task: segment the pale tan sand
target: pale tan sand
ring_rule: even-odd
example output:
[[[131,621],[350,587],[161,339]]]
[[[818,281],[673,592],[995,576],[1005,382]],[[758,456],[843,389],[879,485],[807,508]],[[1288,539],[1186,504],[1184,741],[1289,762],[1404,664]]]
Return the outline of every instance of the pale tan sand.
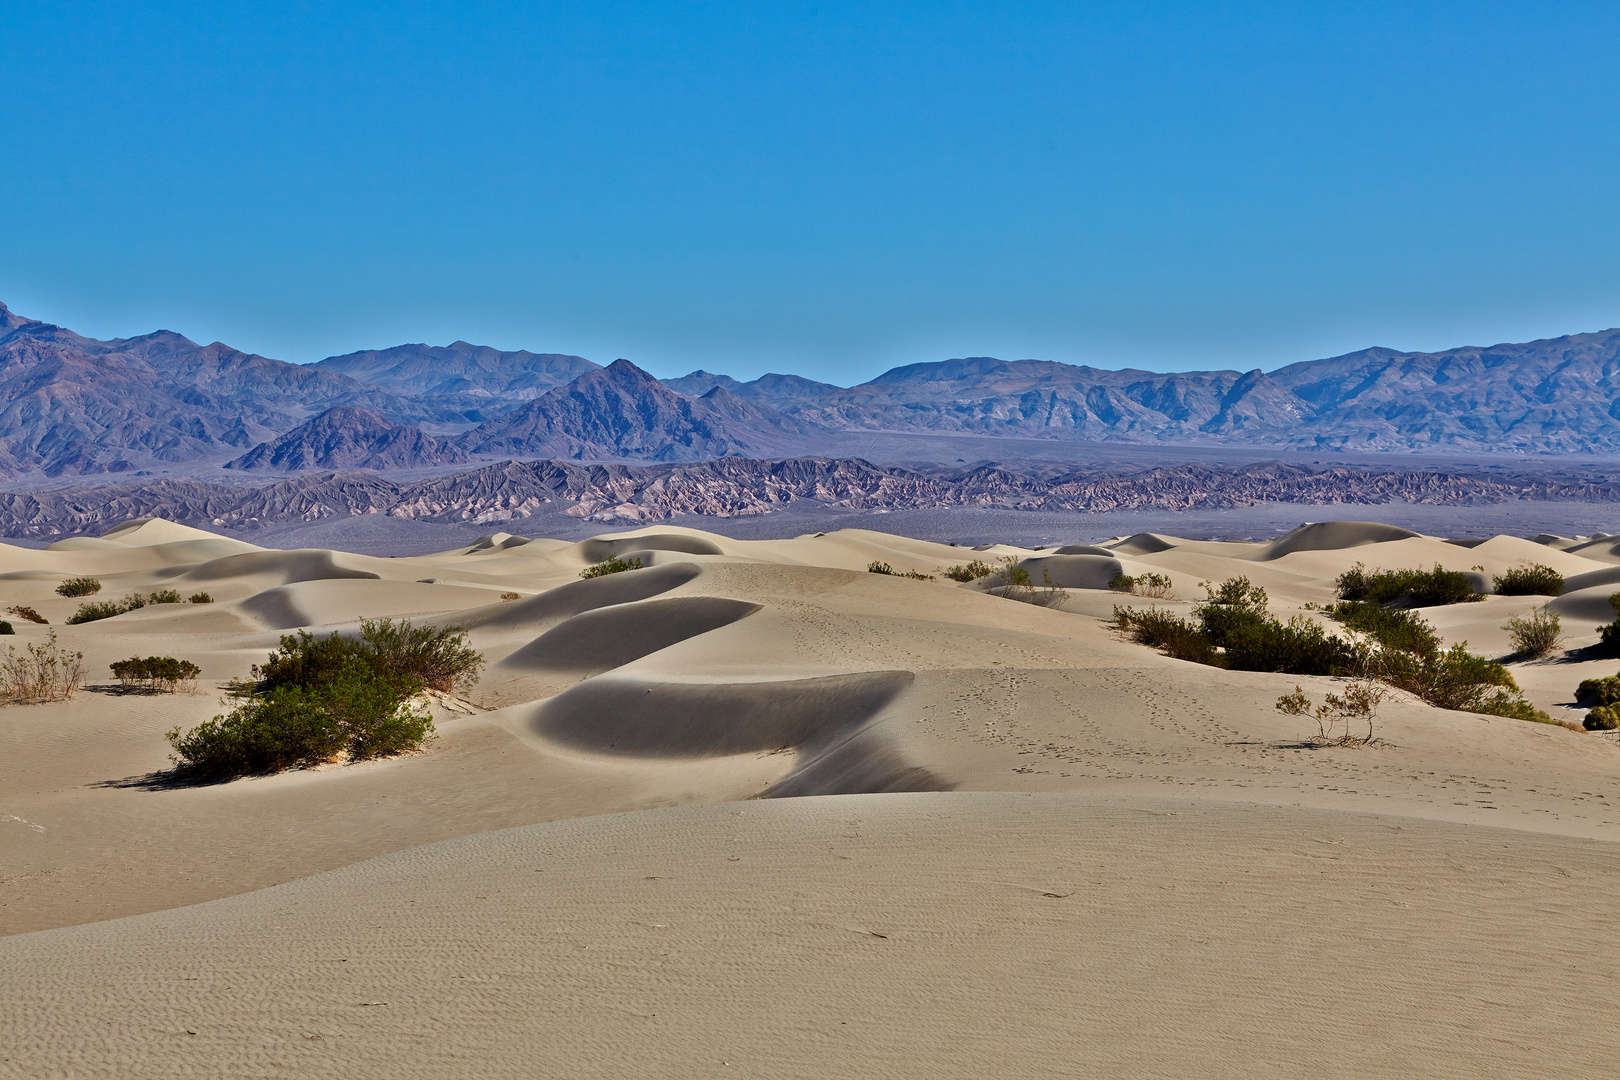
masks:
[[[1620,743],[1545,725],[1437,710],[1397,693],[1383,706],[1375,748],[1311,747],[1312,723],[1272,708],[1296,683],[1320,698],[1336,681],[1216,670],[1122,641],[1104,622],[1118,603],[1187,609],[1203,582],[1248,575],[1284,618],[1328,601],[1344,568],[1442,565],[1488,578],[1527,561],[1550,563],[1583,587],[1554,602],[1574,648],[1592,644],[1620,580],[1608,549],[1497,538],[1465,546],[1368,522],[1311,525],[1270,544],[1210,543],[1147,534],[1068,553],[962,549],[860,530],[776,541],[742,541],[663,526],[573,543],[498,535],[441,555],[385,559],[322,551],[269,552],[155,520],[40,551],[0,547],[0,601],[36,606],[54,626],[14,622],[18,647],[56,630],[105,681],[108,662],[132,655],[177,655],[202,665],[204,693],[140,698],[87,689],[71,702],[0,709],[0,932],[11,1048],[0,1049],[0,1075],[50,1075],[41,1062],[63,1060],[62,1075],[715,1075],[721,1059],[752,1075],[1537,1075],[1612,1059],[1605,919],[1620,826]],[[292,628],[326,634],[384,614],[464,626],[490,662],[468,712],[437,706],[438,738],[420,755],[202,787],[153,787],[169,751],[162,734],[220,712],[217,685],[245,675]],[[1072,589],[1060,609],[1038,609],[961,585],[866,573],[873,560],[930,575],[951,564],[1010,557]],[[57,582],[82,573],[103,578],[102,600],[157,588],[210,591],[213,605],[161,605],[71,628]],[[1424,612],[1446,639],[1506,652],[1505,622],[1546,598],[1497,597]],[[1569,720],[1575,682],[1620,666],[1568,657],[1511,667],[1533,702]],[[1175,599],[1126,598],[1100,587],[1118,572],[1170,574]],[[648,569],[580,581],[579,569],[610,555],[642,558]],[[653,961],[640,919],[688,927]],[[479,837],[492,829],[634,812]],[[634,882],[682,881],[661,899]],[[365,992],[351,995],[344,980],[365,968]],[[583,957],[555,946],[574,933]]]
[[[1434,1077],[1609,1075],[1620,1049],[1612,1017],[1612,976],[1620,951],[1605,917],[1620,875],[1608,843],[1390,816],[1158,798],[953,793],[855,796],[697,807],[527,827],[443,842],[218,903],[0,941],[7,1075],[309,1077],[987,1077],[991,1076]]]

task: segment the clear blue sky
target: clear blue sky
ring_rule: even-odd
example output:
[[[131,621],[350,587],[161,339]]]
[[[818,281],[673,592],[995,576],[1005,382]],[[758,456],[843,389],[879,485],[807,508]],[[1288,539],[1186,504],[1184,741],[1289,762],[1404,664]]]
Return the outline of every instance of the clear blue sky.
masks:
[[[664,377],[702,367],[748,377],[771,369],[854,383],[900,363],[976,354],[1169,369],[1274,366],[1377,344],[1417,350],[1530,338],[1620,325],[1620,4],[1237,4],[665,3],[649,4],[5,3],[0,4],[0,298],[22,313],[107,338],[161,327],[298,362],[361,348],[451,339],[635,361]]]

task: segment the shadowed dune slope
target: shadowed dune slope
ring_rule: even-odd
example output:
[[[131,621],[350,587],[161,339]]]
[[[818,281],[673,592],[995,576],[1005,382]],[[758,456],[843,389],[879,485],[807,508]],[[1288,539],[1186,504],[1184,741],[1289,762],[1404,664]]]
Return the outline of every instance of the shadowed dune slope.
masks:
[[[177,569],[175,576],[184,581],[215,581],[239,577],[264,577],[276,579],[276,584],[290,584],[303,581],[354,578],[379,579],[381,574],[344,563],[359,562],[362,557],[344,555],[340,563],[337,553],[321,549],[298,549],[285,551],[257,551],[216,558],[197,566]]]
[[[595,563],[637,550],[660,551],[701,555],[722,555],[722,550],[716,543],[700,536],[672,533],[653,533],[651,534],[589,539],[576,545],[582,558],[589,563]]]
[[[7,1075],[143,1078],[197,1075],[398,1078],[828,1076],[963,1077],[1527,1077],[1608,1075],[1620,1054],[1611,993],[1620,944],[1600,923],[1619,878],[1611,844],[1395,817],[1167,800],[954,793],[839,797],[682,808],[542,824],[442,842],[219,902],[0,941],[0,1013]]]
[[[679,587],[699,576],[701,569],[692,563],[677,563],[570,582],[525,599],[492,604],[458,615],[453,622],[466,629],[512,630],[573,616],[596,608],[644,600]]]
[[[500,666],[519,669],[598,672],[617,667],[680,642],[734,622],[762,609],[760,604],[718,597],[686,596],[602,607],[575,615],[502,660]]]
[[[885,707],[913,681],[911,672],[875,671],[806,679],[747,682],[659,682],[608,675],[590,679],[546,701],[530,720],[535,732],[551,740],[594,751],[636,755],[690,757],[729,755],[796,747],[858,727]]]
[[[1265,547],[1256,557],[1263,559],[1273,559],[1297,552],[1308,551],[1334,551],[1418,537],[1421,534],[1393,526],[1374,522],[1340,521],[1302,525]]]

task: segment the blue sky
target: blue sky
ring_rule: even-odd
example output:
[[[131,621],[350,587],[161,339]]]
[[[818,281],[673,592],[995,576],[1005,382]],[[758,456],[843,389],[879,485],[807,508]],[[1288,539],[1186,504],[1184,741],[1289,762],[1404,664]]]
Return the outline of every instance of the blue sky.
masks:
[[[21,313],[106,338],[163,327],[293,361],[408,341],[456,340],[632,360],[665,377],[702,367],[748,378],[771,369],[854,383],[898,364],[972,354],[1161,369],[1272,367],[1376,344],[1416,350],[1531,338],[1620,325],[1620,4],[833,4],[35,4],[6,0],[1,9],[0,298]]]

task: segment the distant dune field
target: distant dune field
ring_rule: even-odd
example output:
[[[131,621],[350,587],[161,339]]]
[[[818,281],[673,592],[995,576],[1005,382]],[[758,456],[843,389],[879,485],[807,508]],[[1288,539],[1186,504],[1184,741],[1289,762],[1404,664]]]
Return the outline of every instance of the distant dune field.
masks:
[[[1116,604],[1186,613],[1208,582],[1243,576],[1266,589],[1273,614],[1317,621],[1349,566],[1459,570],[1478,583],[1534,562],[1562,573],[1565,652],[1507,666],[1531,703],[1560,721],[1580,721],[1573,688],[1620,665],[1589,656],[1620,580],[1620,538],[1498,537],[1462,544],[1375,522],[1320,522],[1262,543],[1195,541],[1150,532],[1067,549],[961,548],[856,529],[752,541],[664,525],[573,542],[493,534],[451,552],[395,558],[320,549],[273,550],[153,518],[35,550],[0,545],[2,606],[34,607],[49,626],[11,616],[18,650],[55,633],[87,661],[91,684],[67,702],[0,707],[0,713],[0,1076],[596,1077],[659,1076],[1598,1076],[1620,1059],[1611,1006],[1620,950],[1608,925],[1620,872],[1620,742],[1567,727],[1439,709],[1398,691],[1381,705],[1375,746],[1320,745],[1314,722],[1273,708],[1296,684],[1318,701],[1342,680],[1203,667],[1123,639],[1109,623]],[[219,695],[291,631],[346,632],[383,615],[463,627],[489,664],[472,692],[434,700],[437,736],[422,753],[199,786],[173,783],[164,733],[223,712]],[[1505,623],[1549,603],[1548,596],[1492,596],[1423,612],[1445,640],[1494,658],[1510,652]],[[82,575],[102,581],[98,601],[159,589],[210,593],[209,604],[157,604],[73,627],[58,583]],[[196,694],[119,695],[107,665],[137,654],[185,657],[203,670]],[[940,575],[950,565],[1010,559],[1068,594],[1048,608]],[[1168,576],[1169,597],[1124,596],[1107,586],[1116,574]],[[644,567],[582,581],[580,570],[610,556]]]

